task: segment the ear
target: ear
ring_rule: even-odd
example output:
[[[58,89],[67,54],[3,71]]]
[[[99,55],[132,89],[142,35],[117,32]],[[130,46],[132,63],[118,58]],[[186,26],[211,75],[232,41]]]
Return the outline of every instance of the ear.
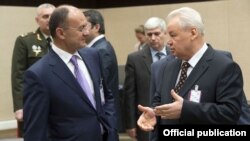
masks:
[[[191,28],[191,37],[192,35],[191,40],[192,40],[196,39],[198,35],[198,33],[197,28]]]
[[[94,28],[97,30],[95,31],[99,31],[100,27],[100,24],[96,24],[95,26],[94,24]]]
[[[36,23],[38,24],[39,20],[37,16],[35,18]]]
[[[56,34],[59,39],[65,39],[65,32],[63,28],[56,28]]]

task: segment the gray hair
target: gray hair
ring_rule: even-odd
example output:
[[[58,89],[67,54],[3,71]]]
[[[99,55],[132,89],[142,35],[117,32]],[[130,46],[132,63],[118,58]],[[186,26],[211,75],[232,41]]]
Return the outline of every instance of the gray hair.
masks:
[[[191,8],[187,7],[183,7],[178,9],[177,9],[171,12],[167,17],[167,22],[168,22],[174,18],[179,18],[179,23],[182,28],[185,29],[185,28],[193,26],[196,27],[198,32],[203,36],[204,34],[204,25],[202,21],[201,15],[195,10]]]
[[[37,7],[37,17],[40,13],[41,9],[48,8],[55,8],[55,6],[49,3],[45,3],[40,5]]]
[[[150,18],[146,21],[144,25],[145,31],[159,27],[160,27],[162,31],[166,31],[166,22],[162,19],[158,17],[152,17]]]

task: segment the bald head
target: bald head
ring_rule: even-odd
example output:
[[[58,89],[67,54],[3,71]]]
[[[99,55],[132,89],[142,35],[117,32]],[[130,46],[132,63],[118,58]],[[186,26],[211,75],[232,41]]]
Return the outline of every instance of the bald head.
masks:
[[[86,37],[89,33],[87,26],[87,20],[81,10],[73,6],[67,5],[62,5],[55,9],[51,16],[50,23],[49,21],[51,36],[52,36],[54,40],[53,41],[56,46],[67,52],[72,53],[81,48],[86,44],[85,39]]]
[[[77,8],[73,6],[69,5],[62,5],[55,9],[51,16],[51,18],[49,22],[49,26],[50,32],[52,37],[54,38],[56,33],[56,28],[59,27],[66,27],[68,24],[68,19],[72,17],[73,17],[78,14],[82,14],[84,16],[81,11]]]

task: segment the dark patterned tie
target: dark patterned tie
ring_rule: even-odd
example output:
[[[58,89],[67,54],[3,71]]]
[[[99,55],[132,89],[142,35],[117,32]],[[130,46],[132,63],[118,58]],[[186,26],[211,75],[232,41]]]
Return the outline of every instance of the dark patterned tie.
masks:
[[[48,48],[50,51],[51,49],[51,43],[52,41],[50,37],[49,37],[45,40],[47,40]]]
[[[86,78],[85,77],[82,73],[80,69],[79,68],[77,60],[77,56],[75,55],[74,54],[70,60],[70,61],[74,66],[74,70],[75,76],[78,82],[86,94],[93,106],[95,107],[95,102],[93,94],[92,95],[91,90]]]
[[[184,62],[181,67],[181,74],[178,82],[175,88],[174,89],[175,92],[178,93],[179,93],[179,92],[181,88],[184,84],[184,83],[187,78],[187,70],[190,66],[191,65],[187,62]]]
[[[161,58],[161,57],[165,54],[161,52],[158,52],[155,54],[159,61]]]

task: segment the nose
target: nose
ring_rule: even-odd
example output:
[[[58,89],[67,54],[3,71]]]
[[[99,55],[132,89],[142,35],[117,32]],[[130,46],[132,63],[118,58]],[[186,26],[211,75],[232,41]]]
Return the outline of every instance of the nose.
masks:
[[[83,30],[82,34],[85,36],[88,36],[90,32],[89,30]]]
[[[172,40],[170,38],[167,42],[168,46],[172,46],[173,44]]]
[[[155,34],[152,34],[151,39],[154,40],[155,40],[156,36]]]

